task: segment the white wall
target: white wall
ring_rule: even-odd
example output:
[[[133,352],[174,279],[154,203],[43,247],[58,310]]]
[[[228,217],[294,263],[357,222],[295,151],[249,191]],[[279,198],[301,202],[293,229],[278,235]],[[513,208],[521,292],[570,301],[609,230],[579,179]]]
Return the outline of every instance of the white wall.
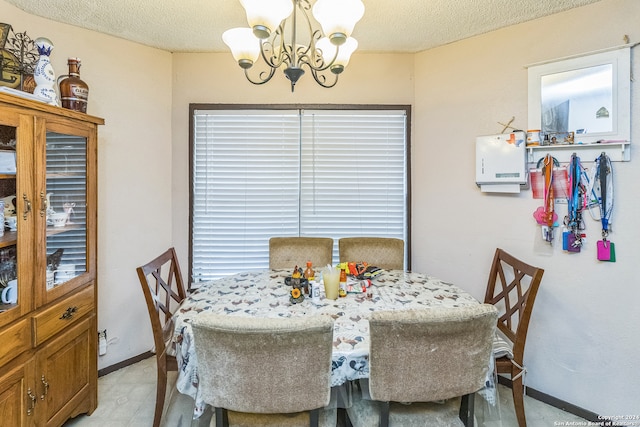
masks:
[[[54,44],[51,60],[57,75],[67,74],[67,57],[76,56],[82,59],[81,77],[90,87],[88,114],[105,118],[106,124],[99,129],[98,148],[98,279],[99,288],[98,327],[107,330],[110,339],[118,338],[118,342],[110,345],[107,354],[99,358],[99,368],[106,367],[149,350],[153,343],[146,307],[135,269],[171,245],[171,54],[117,38],[57,23],[28,14],[0,0],[0,14],[3,22],[11,24],[16,32],[26,32],[33,39],[42,36],[49,38]]]
[[[617,263],[605,263],[596,261],[595,244],[600,235],[599,223],[587,217],[587,245],[580,254],[568,255],[558,243],[551,251],[542,241],[532,214],[542,201],[532,199],[530,190],[516,196],[482,194],[474,184],[475,136],[502,132],[502,125],[515,116],[514,126],[527,130],[527,71],[523,65],[623,44],[623,35],[628,34],[632,42],[640,42],[640,3],[636,0],[604,0],[595,4],[469,39],[416,55],[415,126],[413,157],[413,268],[454,282],[482,299],[494,248],[500,247],[529,262],[546,269],[533,313],[526,350],[527,384],[535,389],[602,415],[640,414],[638,394],[640,371],[634,369],[640,350],[640,337],[638,333],[640,291],[637,276],[640,230],[637,224],[640,205],[634,189],[640,178],[640,154],[632,148],[631,162],[614,164],[615,202],[611,239],[616,245]],[[639,93],[637,79],[632,84],[632,138],[634,146],[640,143]],[[633,75],[640,76],[637,58],[633,59]],[[561,218],[566,212],[566,205],[558,207]]]

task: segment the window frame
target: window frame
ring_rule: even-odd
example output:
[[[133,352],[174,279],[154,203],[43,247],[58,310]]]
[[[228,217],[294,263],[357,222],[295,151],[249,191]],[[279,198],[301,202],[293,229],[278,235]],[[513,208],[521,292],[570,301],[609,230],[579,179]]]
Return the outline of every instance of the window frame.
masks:
[[[403,104],[295,104],[228,104],[206,103],[189,103],[189,224],[188,275],[189,280],[188,287],[192,287],[193,273],[192,269],[193,251],[193,233],[194,195],[194,132],[194,114],[196,110],[269,110],[273,111],[284,110],[332,110],[336,111],[347,110],[392,110],[403,111],[406,117],[405,142],[406,163],[405,178],[406,183],[405,204],[406,225],[405,236],[405,246],[406,268],[411,270],[411,226],[412,222],[411,211],[411,182],[411,127],[411,105]]]

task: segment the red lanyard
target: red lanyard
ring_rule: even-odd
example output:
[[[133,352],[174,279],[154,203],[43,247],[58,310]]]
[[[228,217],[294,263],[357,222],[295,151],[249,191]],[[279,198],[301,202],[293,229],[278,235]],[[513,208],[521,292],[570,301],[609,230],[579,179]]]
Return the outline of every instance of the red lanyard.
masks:
[[[544,178],[544,186],[545,184],[544,193],[544,219],[547,226],[553,227],[555,220],[554,215],[554,200],[553,177],[554,158],[549,154],[547,154],[544,159],[542,171]]]

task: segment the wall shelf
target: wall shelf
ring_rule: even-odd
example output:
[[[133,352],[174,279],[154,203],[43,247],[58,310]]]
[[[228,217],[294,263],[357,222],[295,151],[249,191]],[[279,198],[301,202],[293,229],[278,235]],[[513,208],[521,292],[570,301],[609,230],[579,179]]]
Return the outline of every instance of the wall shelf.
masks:
[[[561,164],[569,162],[572,154],[575,153],[580,157],[581,161],[586,162],[594,161],[600,154],[604,152],[610,157],[611,161],[630,161],[630,142],[617,142],[613,143],[574,144],[564,144],[541,146],[527,146],[527,162],[535,164],[548,153],[558,160]]]

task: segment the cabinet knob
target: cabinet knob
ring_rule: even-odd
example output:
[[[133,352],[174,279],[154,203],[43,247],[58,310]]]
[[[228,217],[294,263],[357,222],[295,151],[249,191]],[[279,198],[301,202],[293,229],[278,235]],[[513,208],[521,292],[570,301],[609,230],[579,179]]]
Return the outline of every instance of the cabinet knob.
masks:
[[[78,311],[78,308],[75,306],[67,308],[67,310],[61,315],[60,319],[67,320],[72,318],[74,314]]]
[[[43,386],[43,392],[41,396],[40,397],[41,400],[45,400],[44,399],[48,392],[49,384],[46,380],[44,375],[42,375],[41,379]]]
[[[48,208],[48,202],[43,191],[40,194],[41,201],[40,216],[43,217],[44,217],[46,212]]]
[[[27,395],[29,399],[29,405],[27,409],[27,414],[28,416],[32,415],[34,408],[35,410],[36,401],[37,403],[36,397],[32,392],[30,388],[28,388],[27,393]]]
[[[23,219],[25,220],[27,219],[27,215],[31,210],[31,202],[27,197],[27,195],[23,193],[24,206],[23,215]]]

